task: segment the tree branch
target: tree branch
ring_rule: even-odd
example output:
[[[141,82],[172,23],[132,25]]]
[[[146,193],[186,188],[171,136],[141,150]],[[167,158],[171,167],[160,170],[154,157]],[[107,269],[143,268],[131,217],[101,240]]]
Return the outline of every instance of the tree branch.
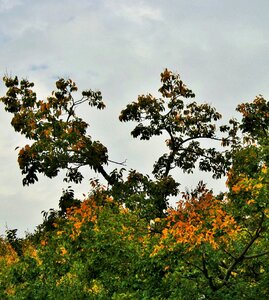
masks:
[[[164,177],[167,177],[172,168],[172,164],[176,153],[178,149],[176,146],[174,136],[173,136],[169,127],[167,127],[166,130],[168,133],[171,139],[172,147],[171,145],[172,150],[170,152],[167,162],[164,174]]]
[[[126,166],[126,159],[122,162],[118,162],[108,159],[108,163],[109,162],[123,166]]]
[[[191,141],[197,139],[209,139],[217,141],[222,141],[222,139],[216,137],[202,136],[193,136],[195,137],[191,137],[187,138],[180,143],[179,147],[183,145],[185,143],[189,141]]]
[[[226,284],[230,277],[232,272],[237,265],[242,261],[247,258],[245,255],[254,243],[260,236],[260,234],[262,230],[262,226],[264,219],[264,214],[262,214],[262,217],[259,223],[258,227],[255,232],[255,234],[245,247],[242,252],[235,260],[228,269],[224,278],[224,280],[222,286]]]
[[[256,254],[248,256],[244,256],[245,259],[251,259],[256,258],[269,254],[269,251],[264,252],[259,254]]]
[[[97,169],[98,172],[105,178],[108,183],[108,184],[112,185],[116,182],[115,181],[104,169],[102,165],[100,165]]]
[[[218,290],[218,286],[217,288],[216,285],[214,283],[212,278],[209,274],[206,266],[206,261],[204,253],[202,256],[202,263],[203,267],[202,271],[207,280],[208,280],[210,288],[213,290],[211,291],[214,291]]]

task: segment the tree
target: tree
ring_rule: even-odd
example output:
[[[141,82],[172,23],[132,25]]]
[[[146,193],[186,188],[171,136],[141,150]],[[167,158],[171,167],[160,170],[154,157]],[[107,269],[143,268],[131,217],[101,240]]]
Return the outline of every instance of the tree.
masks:
[[[86,165],[103,175],[110,183],[111,179],[103,169],[103,165],[108,163],[107,149],[98,141],[94,141],[86,132],[88,124],[76,115],[75,111],[75,107],[85,102],[92,106],[102,110],[105,106],[103,102],[101,93],[90,90],[82,92],[82,98],[75,100],[72,94],[78,90],[75,83],[70,80],[59,79],[56,83],[57,90],[52,92],[52,95],[45,100],[37,100],[36,94],[31,88],[35,85],[24,79],[19,82],[17,76],[13,79],[4,76],[5,85],[8,89],[5,96],[0,99],[5,104],[5,110],[13,114],[11,123],[15,130],[21,133],[28,139],[33,141],[32,145],[27,145],[20,149],[18,156],[18,162],[24,176],[23,181],[23,185],[28,185],[38,180],[37,174],[42,173],[50,178],[57,176],[60,169],[67,169],[66,181],[81,182],[83,177],[79,170],[80,167]]]
[[[232,128],[228,126],[222,126],[218,128],[216,122],[221,119],[221,114],[216,111],[216,109],[207,104],[198,104],[194,101],[188,102],[184,99],[194,98],[195,94],[183,83],[179,76],[166,69],[161,75],[162,86],[159,90],[163,98],[156,98],[150,94],[139,96],[137,101],[130,104],[120,114],[120,121],[134,121],[139,123],[131,133],[133,137],[140,137],[141,140],[148,140],[152,137],[166,133],[168,137],[165,141],[169,151],[161,156],[154,165],[153,172],[156,178],[160,178],[167,177],[172,170],[177,167],[188,173],[192,172],[196,166],[198,161],[199,169],[203,171],[211,171],[214,177],[218,178],[225,174],[227,166],[227,160],[224,154],[218,151],[214,148],[209,148],[201,146],[201,140],[205,139],[218,141],[226,146],[235,141],[236,128]],[[228,136],[216,136],[219,130],[222,132],[229,132]],[[232,126],[236,124],[231,121]]]
[[[154,163],[152,176],[131,169],[126,175],[123,168],[107,173],[104,166],[110,162],[105,145],[91,139],[87,132],[88,124],[75,114],[74,107],[86,102],[98,108],[104,108],[100,93],[91,91],[82,93],[82,99],[75,100],[72,93],[78,90],[72,81],[59,80],[56,84],[58,91],[46,100],[38,102],[29,82],[5,78],[8,89],[6,96],[1,98],[8,112],[13,113],[12,126],[34,142],[19,151],[19,163],[25,177],[24,184],[35,183],[39,172],[53,178],[61,169],[67,169],[67,181],[81,182],[80,166],[88,166],[103,175],[109,185],[105,186],[97,180],[91,180],[92,189],[84,201],[77,200],[71,187],[64,191],[59,203],[59,209],[44,213],[44,221],[34,234],[24,239],[17,239],[15,230],[9,230],[6,239],[0,239],[0,297],[6,299],[22,298],[55,299],[60,297],[82,299],[254,299],[264,299],[268,297],[269,198],[268,143],[269,115],[269,103],[260,95],[253,102],[240,104],[237,109],[242,115],[242,120],[231,119],[228,125],[216,126],[221,117],[215,109],[206,104],[198,104],[192,100],[194,93],[185,86],[178,76],[165,69],[161,76],[162,85],[160,89],[162,99],[149,95],[141,95],[121,112],[120,121],[133,121],[137,123],[131,133],[135,137],[146,140],[163,134],[168,150]],[[217,178],[226,173],[228,191],[217,196],[201,182],[192,190],[179,194],[179,181],[175,179],[173,171],[177,167],[186,172],[193,172],[195,167],[211,173]],[[204,146],[203,139],[216,142],[227,148],[222,151],[217,148]],[[168,207],[167,201],[171,195],[178,196],[179,200],[176,207]]]
[[[36,94],[33,90],[34,84],[24,79],[19,81],[17,77],[13,78],[3,77],[7,90],[6,95],[0,99],[5,106],[5,110],[13,114],[11,123],[14,128],[34,143],[27,145],[20,149],[18,156],[19,165],[23,175],[23,185],[31,184],[38,180],[38,173],[44,174],[50,178],[57,176],[61,169],[67,170],[65,181],[79,183],[83,178],[79,168],[83,166],[88,166],[96,172],[102,174],[111,189],[111,193],[120,200],[125,201],[128,206],[133,207],[139,206],[147,215],[151,209],[153,214],[160,216],[167,207],[168,200],[171,195],[177,195],[179,183],[172,176],[171,171],[177,167],[188,173],[192,172],[197,165],[200,170],[213,172],[213,177],[219,178],[224,175],[229,165],[229,151],[220,151],[213,147],[203,147],[201,141],[206,139],[216,141],[225,146],[236,143],[237,122],[230,121],[230,125],[217,127],[216,121],[222,118],[215,108],[207,104],[198,104],[194,101],[186,101],[195,97],[194,93],[185,85],[177,74],[165,69],[161,76],[162,85],[159,91],[163,98],[156,98],[150,94],[139,96],[136,101],[128,105],[121,113],[119,118],[121,122],[134,121],[139,123],[131,133],[133,137],[148,140],[155,135],[167,134],[166,144],[168,148],[168,152],[162,155],[155,163],[153,167],[154,179],[133,170],[129,171],[126,180],[123,174],[124,169],[116,170],[109,174],[105,170],[104,166],[110,162],[107,149],[100,141],[93,141],[87,131],[89,124],[76,115],[75,108],[85,103],[102,110],[105,106],[101,93],[90,90],[82,92],[82,97],[76,101],[74,94],[78,90],[76,84],[71,80],[60,79],[56,83],[56,90],[45,100],[37,100]]]

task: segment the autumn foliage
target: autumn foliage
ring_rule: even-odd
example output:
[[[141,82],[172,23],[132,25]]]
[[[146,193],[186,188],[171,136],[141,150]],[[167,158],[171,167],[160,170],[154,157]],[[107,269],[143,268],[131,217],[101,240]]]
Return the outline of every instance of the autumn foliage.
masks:
[[[167,151],[157,158],[153,166],[152,174],[143,174],[135,170],[126,171],[124,164],[110,160],[107,148],[99,141],[94,141],[88,132],[89,124],[77,116],[75,108],[86,103],[91,107],[105,109],[101,93],[90,90],[82,92],[79,100],[74,95],[79,91],[74,81],[61,79],[56,82],[56,89],[47,99],[39,100],[33,90],[34,84],[26,80],[4,77],[7,93],[0,100],[12,115],[11,126],[31,141],[19,149],[18,161],[23,177],[23,184],[31,184],[38,180],[39,173],[52,178],[62,170],[66,171],[66,182],[80,183],[83,179],[80,167],[87,167],[103,177],[105,183],[92,178],[90,194],[81,200],[75,198],[74,190],[70,187],[64,191],[59,203],[59,209],[43,212],[44,222],[37,227],[35,232],[19,239],[15,229],[9,230],[0,240],[0,299],[7,299],[267,299],[269,294],[268,282],[269,278],[268,250],[269,244],[269,170],[268,136],[269,122],[269,103],[260,95],[249,103],[242,103],[236,109],[243,115],[241,120],[232,119],[226,124],[218,125],[222,115],[209,104],[199,104],[193,100],[195,94],[184,84],[179,75],[165,69],[161,76],[160,97],[141,95],[120,112],[120,122],[135,122],[131,135],[146,141],[156,136],[163,136]],[[175,168],[190,173],[198,169],[211,173],[214,178],[226,177],[227,190],[216,196],[201,180],[195,189],[181,191]],[[108,173],[106,166],[116,164],[121,167]],[[169,201],[173,195],[177,197],[177,204],[172,207]]]
[[[168,209],[168,214],[166,218],[167,222],[167,226],[163,230],[161,239],[173,249],[173,244],[180,244],[187,245],[186,250],[190,251],[204,243],[210,244],[214,249],[218,249],[220,246],[224,246],[239,233],[240,227],[235,221],[234,218],[225,211],[225,202],[215,198],[211,192],[205,188],[204,184],[200,183],[196,190],[190,193],[183,193],[183,199],[177,203],[177,209]],[[168,238],[169,243],[165,242]]]

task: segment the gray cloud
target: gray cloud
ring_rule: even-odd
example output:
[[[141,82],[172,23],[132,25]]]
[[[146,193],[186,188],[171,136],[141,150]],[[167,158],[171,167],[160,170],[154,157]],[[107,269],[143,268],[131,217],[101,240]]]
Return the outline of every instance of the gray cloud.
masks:
[[[1,0],[0,5],[0,13],[4,13],[9,11],[21,5],[22,5],[22,1],[20,0]]]

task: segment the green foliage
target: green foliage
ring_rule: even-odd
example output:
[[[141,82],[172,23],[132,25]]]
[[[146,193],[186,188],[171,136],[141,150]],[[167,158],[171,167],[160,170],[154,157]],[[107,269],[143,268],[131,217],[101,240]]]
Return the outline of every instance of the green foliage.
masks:
[[[109,186],[103,186],[98,180],[92,179],[90,195],[83,201],[76,199],[71,185],[64,191],[59,203],[59,208],[43,212],[44,222],[37,227],[36,232],[21,239],[16,236],[16,229],[6,231],[6,237],[0,238],[0,299],[146,299],[268,299],[269,266],[268,262],[269,250],[269,192],[268,103],[261,95],[252,102],[240,104],[237,109],[242,115],[242,121],[231,119],[227,125],[218,126],[221,115],[209,104],[199,104],[193,101],[194,94],[182,81],[179,76],[165,69],[161,76],[160,99],[150,95],[141,95],[120,113],[120,122],[134,121],[136,125],[131,133],[133,137],[148,140],[155,136],[165,135],[168,150],[154,164],[152,177],[135,170],[116,169],[108,175],[103,166],[111,162],[108,157],[107,150],[99,141],[93,141],[87,132],[89,125],[75,114],[75,106],[86,103],[101,110],[105,107],[100,92],[84,91],[81,99],[75,100],[73,95],[78,89],[73,81],[61,79],[56,82],[56,91],[45,100],[37,100],[33,83],[15,78],[4,78],[7,89],[6,95],[0,99],[7,111],[13,114],[12,127],[33,142],[19,150],[18,162],[24,176],[23,184],[35,183],[39,173],[54,178],[62,168],[67,171],[66,181],[80,182],[82,178],[79,168],[86,165],[103,176]],[[173,176],[173,169],[178,168],[186,172],[192,172],[196,168],[210,172],[217,178],[226,174],[228,192],[215,196],[201,181],[195,189],[180,194],[179,183]],[[225,147],[223,151],[209,146],[202,140],[213,141]],[[178,196],[177,207],[169,207],[168,202],[171,196]]]
[[[17,229],[9,229],[7,230],[6,231],[6,237],[8,242],[19,256],[22,255],[22,240],[17,237]]]
[[[269,102],[264,99],[261,95],[260,95],[255,98],[253,102],[249,103],[243,103],[238,106],[237,109],[243,116],[240,126],[243,132],[247,134],[248,138],[253,140],[257,140],[256,139],[260,141],[262,137],[268,138],[269,117],[268,113],[269,107]]]

